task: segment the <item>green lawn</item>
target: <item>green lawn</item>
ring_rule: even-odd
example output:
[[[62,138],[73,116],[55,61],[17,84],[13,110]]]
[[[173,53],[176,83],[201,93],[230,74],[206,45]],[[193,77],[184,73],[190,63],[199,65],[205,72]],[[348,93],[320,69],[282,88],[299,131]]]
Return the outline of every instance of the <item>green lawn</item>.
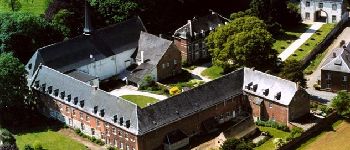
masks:
[[[301,60],[305,58],[313,49],[314,48],[320,43],[321,43],[331,30],[334,28],[335,24],[325,24],[314,34],[297,50],[296,50],[294,54],[287,59],[292,59]]]
[[[123,99],[127,100],[136,104],[140,107],[143,108],[147,106],[147,104],[153,104],[157,102],[158,102],[158,100],[154,98],[140,95],[124,95],[120,97],[124,98]]]
[[[297,27],[289,29],[285,29],[285,32],[283,34],[279,34],[276,38],[275,36],[276,41],[273,45],[273,49],[277,50],[278,53],[280,53],[284,51],[291,43],[298,39],[301,35],[302,34],[310,27],[310,25],[302,24],[301,24],[297,26]]]
[[[19,0],[22,6],[20,10],[22,12],[32,13],[36,15],[44,14],[45,11],[47,7],[47,4],[49,0]],[[3,1],[5,0],[0,0],[0,13],[8,12],[12,12],[11,8]]]
[[[44,149],[51,150],[69,150],[67,149],[74,150],[84,150],[86,149],[84,145],[76,142],[76,141],[58,133],[53,131],[46,131],[42,132],[28,133],[21,135],[16,135],[16,143],[20,150],[24,149],[25,144],[32,144],[37,142],[41,144],[42,145]]]
[[[304,71],[305,74],[309,75],[313,73],[317,68],[320,64],[324,57],[326,56],[327,52],[326,50],[316,56],[314,60],[313,59]]]
[[[201,75],[209,78],[210,79],[216,79],[222,76],[223,74],[223,68],[216,66],[212,66],[204,70],[201,74]]]
[[[291,133],[283,131],[275,129],[276,128],[268,127],[263,127],[259,126],[260,131],[269,131],[269,132],[273,137],[266,142],[260,146],[255,148],[255,150],[271,150],[275,148],[275,146],[272,141],[273,141],[274,138],[282,138],[284,139]]]

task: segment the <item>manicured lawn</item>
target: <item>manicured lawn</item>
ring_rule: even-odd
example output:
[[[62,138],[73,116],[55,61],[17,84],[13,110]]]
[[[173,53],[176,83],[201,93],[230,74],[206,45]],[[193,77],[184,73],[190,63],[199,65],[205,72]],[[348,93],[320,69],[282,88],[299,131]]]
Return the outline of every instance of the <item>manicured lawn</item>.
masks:
[[[86,149],[84,145],[77,142],[70,138],[53,131],[43,131],[45,132],[40,132],[26,133],[22,135],[16,135],[16,143],[20,150],[24,149],[25,144],[30,144],[32,145],[37,142],[41,144],[42,145],[44,149],[51,150],[69,150],[67,149],[76,150],[84,150]]]
[[[326,50],[316,56],[314,60],[313,59],[304,71],[304,73],[309,75],[313,73],[317,68],[320,64],[323,59],[326,56],[327,52]]]
[[[216,66],[212,66],[204,70],[201,74],[203,76],[205,76],[209,78],[210,79],[215,79],[221,77],[223,74],[223,68]]]
[[[332,125],[333,129],[333,132],[332,130],[328,131],[325,131],[318,135],[310,139],[303,144],[297,149],[299,150],[319,150],[324,149],[345,150],[349,150],[350,148],[349,142],[350,136],[350,123],[347,121],[343,121],[341,120],[336,122]]]
[[[47,4],[49,0],[19,0],[22,6],[20,10],[21,12],[25,12],[32,13],[36,15],[44,14],[45,10],[46,10]],[[0,0],[0,13],[7,12],[12,12],[11,8],[3,1],[5,0]]]
[[[277,50],[278,53],[280,53],[284,51],[291,43],[298,39],[301,35],[302,34],[310,27],[310,25],[302,24],[300,24],[300,25],[294,28],[289,29],[285,29],[285,30],[284,34],[281,34],[276,37],[275,36],[276,41],[273,45],[273,49]]]
[[[274,138],[281,138],[285,139],[290,133],[275,129],[276,128],[267,127],[263,127],[259,126],[259,129],[262,131],[269,131],[269,132],[273,137],[266,142],[260,146],[255,148],[255,150],[271,150],[275,148],[275,146],[272,141],[273,141]]]
[[[287,59],[292,59],[301,60],[309,54],[313,49],[314,48],[320,43],[321,43],[331,30],[334,28],[335,24],[325,24],[308,39],[299,49],[295,51],[296,52]]]
[[[140,95],[125,95],[120,97],[124,98],[123,99],[127,100],[136,104],[140,107],[143,108],[147,106],[147,104],[153,104],[157,102],[158,102],[158,100],[154,98]]]

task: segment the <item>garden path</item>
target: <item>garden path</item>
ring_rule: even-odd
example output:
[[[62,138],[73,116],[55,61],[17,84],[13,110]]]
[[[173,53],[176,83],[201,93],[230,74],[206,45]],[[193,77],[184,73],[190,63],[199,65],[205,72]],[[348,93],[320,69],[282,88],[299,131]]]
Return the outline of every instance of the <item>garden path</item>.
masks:
[[[193,76],[202,78],[198,80],[203,80],[204,82],[208,82],[212,80],[206,77],[201,75],[201,74],[203,71],[211,66],[211,63],[207,63],[199,66],[197,66],[192,70],[188,70],[192,75],[193,73]]]
[[[324,23],[318,22],[314,22],[311,27],[302,34],[299,38],[299,39],[294,42],[285,50],[278,56],[283,61],[284,61],[291,55],[302,45],[319,29],[321,28]]]

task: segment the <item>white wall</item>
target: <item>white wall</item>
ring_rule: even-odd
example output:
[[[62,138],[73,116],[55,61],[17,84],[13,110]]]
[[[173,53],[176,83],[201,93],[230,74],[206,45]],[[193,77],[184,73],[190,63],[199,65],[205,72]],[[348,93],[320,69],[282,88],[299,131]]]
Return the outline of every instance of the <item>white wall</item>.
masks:
[[[315,20],[315,12],[321,10],[321,8],[319,8],[319,3],[322,1],[318,0],[301,0],[300,6],[301,8],[301,12],[302,20],[306,22],[314,22]],[[322,0],[323,6],[322,10],[324,11],[328,13],[328,23],[332,23],[332,17],[333,15],[336,16],[336,21],[335,23],[339,22],[341,20],[342,10],[342,4],[341,2],[323,1]],[[332,7],[333,3],[337,5],[337,10],[333,10]],[[306,19],[306,13],[310,13],[310,19]],[[310,2],[310,6],[308,7],[306,7],[306,2]]]
[[[127,61],[133,61],[132,58],[130,58],[133,53],[134,53],[135,49],[130,49],[132,50],[125,51],[116,55],[112,56],[102,60],[96,61],[95,62],[85,66],[83,66],[77,69],[78,70],[86,73],[93,76],[99,77],[100,80],[103,80],[113,76],[119,74],[125,70],[131,63],[127,63]]]

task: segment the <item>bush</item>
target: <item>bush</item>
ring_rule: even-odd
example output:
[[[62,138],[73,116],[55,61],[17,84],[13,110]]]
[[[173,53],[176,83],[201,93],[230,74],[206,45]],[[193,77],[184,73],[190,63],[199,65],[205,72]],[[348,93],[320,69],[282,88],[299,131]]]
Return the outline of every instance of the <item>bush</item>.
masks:
[[[303,131],[303,129],[298,127],[294,127],[293,129],[292,127],[291,133],[286,139],[286,141],[291,141],[293,139],[298,137],[302,135]]]
[[[270,136],[266,135],[266,137],[265,137],[257,143],[256,142],[255,147],[258,147],[263,144],[271,138],[272,138],[271,134]],[[269,132],[269,134],[270,134],[270,133]]]
[[[24,150],[33,150],[35,149],[31,146],[33,145],[27,144],[26,144],[25,143]]]
[[[81,131],[82,130],[78,129],[73,130],[75,131],[75,133],[79,135],[81,132]]]
[[[173,87],[169,90],[169,94],[172,96],[176,95],[181,93],[181,90],[176,86],[174,87]]]
[[[108,150],[117,150],[117,148],[109,146],[107,149]]]
[[[230,138],[228,139],[220,146],[220,150],[233,150],[237,149],[246,150],[252,150],[254,145],[251,144],[251,143],[241,140],[239,140],[234,138]]]
[[[275,138],[273,141],[274,144],[276,149],[278,149],[282,147],[282,146],[286,144],[286,141],[281,138]]]
[[[35,141],[33,144],[33,146],[34,150],[43,150],[42,144],[38,141]]]
[[[266,127],[270,127],[275,128],[279,130],[286,131],[284,132],[289,132],[289,128],[285,125],[280,124],[274,121],[264,121],[258,120],[257,122],[256,120],[256,125]]]

